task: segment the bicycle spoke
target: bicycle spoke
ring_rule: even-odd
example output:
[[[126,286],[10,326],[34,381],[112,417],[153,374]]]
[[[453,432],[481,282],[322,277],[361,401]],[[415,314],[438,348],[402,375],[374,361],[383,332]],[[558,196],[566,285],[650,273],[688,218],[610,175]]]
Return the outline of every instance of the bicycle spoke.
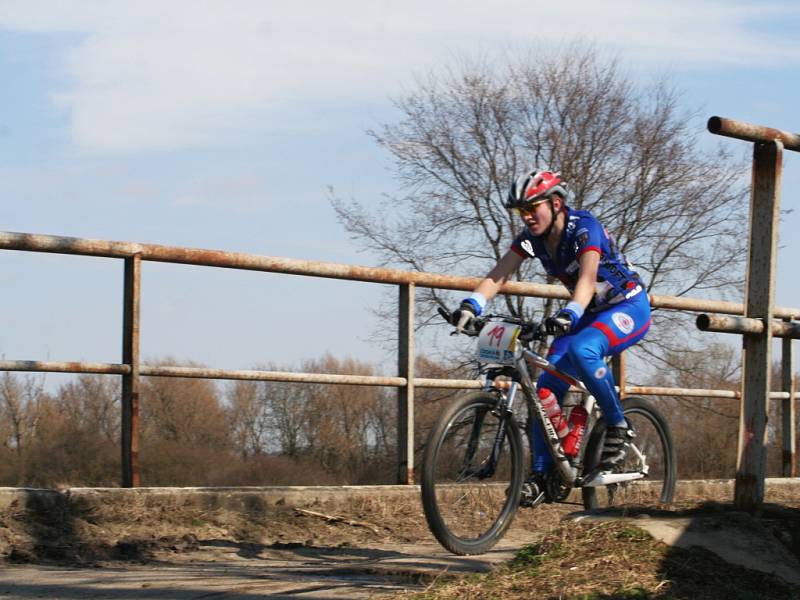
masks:
[[[675,483],[674,449],[671,444],[671,437],[663,419],[649,403],[640,399],[631,399],[624,404],[626,417],[636,433],[636,438],[626,457],[625,461],[613,471],[619,473],[644,473],[645,477],[638,479],[597,488],[583,488],[584,503],[587,508],[593,509],[613,506],[655,504],[671,501]],[[593,449],[587,449],[587,472],[591,462],[599,459],[599,448],[602,444],[602,438],[596,438]]]
[[[490,395],[478,394],[479,401],[465,402],[453,409],[448,420],[436,427],[426,452],[423,474],[423,502],[431,529],[445,547],[455,552],[465,554],[483,552],[494,544],[508,526],[515,511],[518,491],[510,496],[505,492],[509,488],[522,486],[522,447],[517,426],[501,419],[489,409],[497,399]],[[500,427],[505,431],[499,453],[492,455]]]

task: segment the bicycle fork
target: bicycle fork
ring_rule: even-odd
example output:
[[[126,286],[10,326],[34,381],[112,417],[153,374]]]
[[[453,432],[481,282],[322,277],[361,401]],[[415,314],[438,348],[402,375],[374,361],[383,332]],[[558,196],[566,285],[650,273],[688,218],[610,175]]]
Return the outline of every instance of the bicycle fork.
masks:
[[[462,468],[462,473],[469,476],[475,476],[481,479],[488,478],[494,475],[501,455],[510,416],[512,412],[513,404],[518,387],[518,382],[513,381],[505,398],[499,401],[496,409],[499,413],[498,426],[494,438],[490,454],[486,461],[477,469],[470,467],[479,443],[480,434],[485,416],[489,409],[484,409],[477,413],[473,423]],[[493,384],[494,380],[488,380],[483,388],[487,391],[494,390]]]

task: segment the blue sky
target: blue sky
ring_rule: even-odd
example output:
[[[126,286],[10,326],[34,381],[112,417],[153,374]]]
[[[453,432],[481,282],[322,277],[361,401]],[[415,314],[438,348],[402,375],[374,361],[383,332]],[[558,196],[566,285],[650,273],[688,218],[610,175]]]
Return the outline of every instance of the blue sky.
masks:
[[[258,1],[50,2],[0,0],[0,230],[226,249],[276,256],[371,265],[378,259],[360,252],[339,227],[329,205],[327,187],[362,201],[396,189],[389,162],[364,131],[396,117],[389,98],[413,86],[413,77],[465,55],[512,53],[536,43],[547,45],[583,38],[620,57],[635,79],[645,81],[667,73],[684,94],[685,107],[699,110],[698,127],[714,114],[800,132],[800,5],[794,2],[600,2],[585,0],[563,3],[533,1],[455,2],[310,1],[278,7]],[[287,365],[331,351],[391,366],[392,362],[369,339],[376,322],[369,309],[384,299],[376,285],[146,263],[143,276],[142,349],[145,359],[169,356],[222,368],[248,368],[260,363]],[[9,359],[120,361],[122,263],[114,260],[3,252],[0,257],[0,353]],[[800,306],[800,286],[793,274],[800,214],[784,217],[777,292],[779,305]],[[800,156],[786,153],[782,207],[800,209]],[[747,154],[750,144],[726,139],[727,146]]]

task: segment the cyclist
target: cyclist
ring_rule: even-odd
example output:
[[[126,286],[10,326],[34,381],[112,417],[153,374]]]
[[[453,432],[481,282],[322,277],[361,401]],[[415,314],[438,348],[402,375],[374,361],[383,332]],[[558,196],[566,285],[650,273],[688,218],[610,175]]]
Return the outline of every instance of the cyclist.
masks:
[[[479,314],[526,258],[537,257],[548,274],[559,279],[571,293],[571,300],[553,316],[543,320],[542,327],[548,334],[556,335],[547,356],[561,369],[580,378],[595,398],[602,411],[607,430],[601,457],[601,468],[608,471],[622,462],[635,435],[623,415],[613,376],[604,359],[620,352],[641,340],[650,327],[650,306],[644,284],[605,229],[590,212],[568,208],[566,185],[558,173],[546,170],[534,170],[520,176],[512,185],[505,206],[517,211],[526,226],[483,280],[452,315],[460,330]],[[532,472],[527,481],[526,504],[536,505],[545,498],[545,479],[553,464],[539,424],[535,421],[530,432],[533,452]],[[537,381],[538,395],[544,399],[553,393],[561,404],[569,385],[545,371]]]

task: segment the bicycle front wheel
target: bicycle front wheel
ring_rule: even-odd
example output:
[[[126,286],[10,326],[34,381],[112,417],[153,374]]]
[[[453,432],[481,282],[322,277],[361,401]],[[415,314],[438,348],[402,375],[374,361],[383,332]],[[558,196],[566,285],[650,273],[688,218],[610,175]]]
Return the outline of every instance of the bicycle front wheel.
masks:
[[[622,401],[624,415],[634,429],[636,436],[623,464],[614,469],[615,473],[646,473],[645,477],[631,481],[603,486],[582,488],[583,502],[586,510],[633,504],[668,504],[673,499],[677,476],[677,462],[675,449],[669,428],[663,416],[650,402],[641,398],[629,397]],[[596,469],[600,462],[606,426],[600,419],[595,425],[589,438],[585,456],[585,473],[589,473]]]
[[[423,507],[428,525],[436,538],[447,550],[460,555],[481,554],[494,546],[510,526],[517,509],[525,472],[522,440],[518,425],[510,414],[500,415],[496,409],[498,397],[491,393],[478,391],[455,402],[440,416],[429,437],[424,453],[421,486]]]

